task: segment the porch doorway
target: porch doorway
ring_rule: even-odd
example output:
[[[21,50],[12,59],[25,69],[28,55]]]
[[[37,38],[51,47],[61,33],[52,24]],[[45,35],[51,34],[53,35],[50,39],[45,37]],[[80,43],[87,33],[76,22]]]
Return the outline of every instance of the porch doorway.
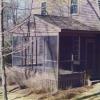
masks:
[[[86,66],[87,74],[89,74],[90,78],[91,79],[95,79],[96,77],[96,63],[95,58],[96,60],[95,56],[96,57],[95,42],[95,40],[93,39],[89,39],[87,40],[86,41]]]

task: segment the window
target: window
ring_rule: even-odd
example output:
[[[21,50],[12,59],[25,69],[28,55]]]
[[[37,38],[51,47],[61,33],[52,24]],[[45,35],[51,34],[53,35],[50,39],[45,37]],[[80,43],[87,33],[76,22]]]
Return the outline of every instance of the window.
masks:
[[[78,10],[78,0],[71,0],[71,4],[70,13],[73,14],[77,14]]]
[[[100,8],[100,0],[98,0],[99,10]]]
[[[42,2],[41,7],[41,15],[46,15],[46,2]]]

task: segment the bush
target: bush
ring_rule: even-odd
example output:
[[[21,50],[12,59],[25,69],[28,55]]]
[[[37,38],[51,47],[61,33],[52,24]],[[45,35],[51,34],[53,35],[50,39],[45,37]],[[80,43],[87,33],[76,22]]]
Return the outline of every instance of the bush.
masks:
[[[43,92],[50,91],[51,91],[51,88],[48,86],[51,84],[48,84],[48,80],[53,78],[51,74],[51,78],[47,73],[42,73],[36,72],[36,74],[33,70],[24,68],[10,67],[8,68],[7,69],[7,83],[10,85],[16,84],[20,86],[19,87],[22,89],[29,88],[33,88],[35,92],[36,91],[43,91],[41,92],[45,91]]]

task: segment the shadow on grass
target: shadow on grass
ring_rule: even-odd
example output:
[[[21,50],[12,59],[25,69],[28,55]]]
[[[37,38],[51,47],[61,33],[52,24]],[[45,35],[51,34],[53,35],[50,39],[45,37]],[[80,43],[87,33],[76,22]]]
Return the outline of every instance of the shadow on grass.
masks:
[[[100,95],[100,92],[90,95],[81,97],[76,99],[76,100],[80,100],[89,99],[91,97]]]
[[[3,95],[1,94],[0,94],[1,97]]]
[[[17,89],[20,87],[17,87],[13,88],[13,89],[8,91],[9,93],[13,93],[19,90]]]
[[[15,100],[23,97],[27,97],[33,93],[34,92],[29,92],[28,94],[18,97],[17,97],[13,99],[10,100]]]
[[[16,90],[20,87],[16,87],[11,90],[7,91],[9,93],[7,94],[12,93],[13,93],[19,90]],[[2,94],[2,92],[0,92],[0,97]]]
[[[1,95],[3,93],[1,92],[0,92]]]

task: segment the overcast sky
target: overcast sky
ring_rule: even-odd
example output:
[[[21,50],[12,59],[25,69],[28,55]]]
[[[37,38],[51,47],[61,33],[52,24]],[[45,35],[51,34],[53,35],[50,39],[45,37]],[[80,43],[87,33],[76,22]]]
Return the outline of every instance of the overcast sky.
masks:
[[[32,0],[12,0],[14,2],[18,2],[20,8],[25,8],[26,5],[27,8],[30,7],[31,2],[32,4]],[[7,2],[12,1],[10,0],[4,0],[4,2]]]

